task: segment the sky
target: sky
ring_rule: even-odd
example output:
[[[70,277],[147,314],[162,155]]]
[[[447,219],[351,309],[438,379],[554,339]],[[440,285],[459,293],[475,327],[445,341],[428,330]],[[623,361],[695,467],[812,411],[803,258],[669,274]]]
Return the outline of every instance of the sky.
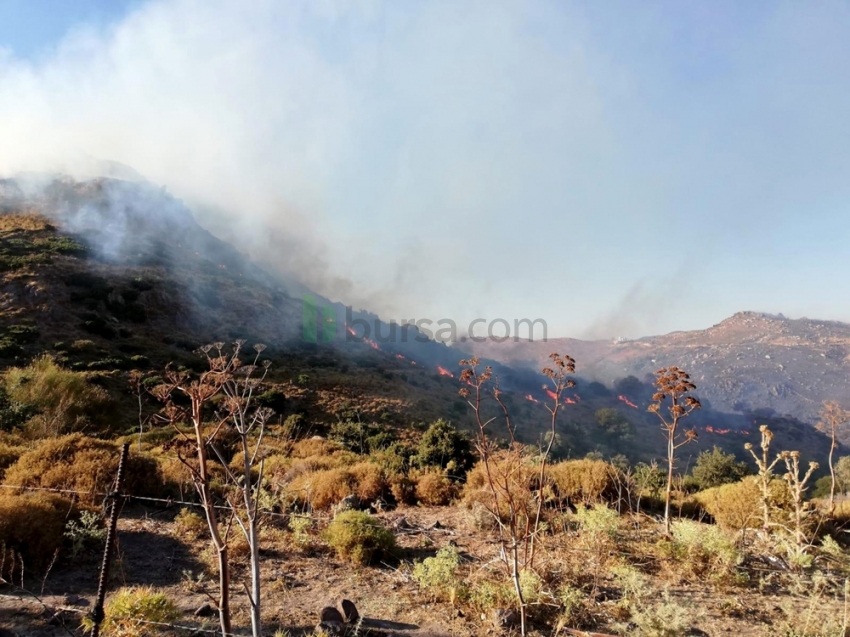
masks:
[[[594,338],[629,337],[707,327],[743,309],[850,322],[845,280],[850,267],[850,6],[845,2],[575,2],[307,0],[239,2],[223,0],[128,1],[1,0],[0,5],[0,175],[29,170],[79,172],[95,158],[121,162],[188,203],[201,223],[273,270],[297,277],[321,294],[392,319],[545,319],[551,336]]]

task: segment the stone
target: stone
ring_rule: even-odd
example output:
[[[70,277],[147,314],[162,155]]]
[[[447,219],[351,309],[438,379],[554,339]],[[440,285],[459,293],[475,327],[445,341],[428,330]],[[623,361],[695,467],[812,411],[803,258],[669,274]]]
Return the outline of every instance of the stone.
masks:
[[[345,622],[350,623],[357,622],[360,618],[359,613],[354,603],[347,599],[343,599],[340,605]]]
[[[335,508],[336,513],[340,513],[345,511],[359,509],[361,503],[359,499],[356,495],[352,494],[347,496],[341,500]]]
[[[74,594],[69,593],[64,596],[64,604],[68,606],[72,606],[85,607],[89,606],[90,602],[86,599]]]
[[[199,617],[210,617],[215,615],[216,611],[211,604],[207,603],[200,607],[194,612],[194,616]]]
[[[341,625],[345,623],[345,619],[338,609],[328,606],[322,609],[320,613],[320,623],[325,624],[339,624]]]
[[[498,608],[493,610],[492,618],[494,627],[498,629],[508,628],[512,628],[520,625],[520,616],[516,611],[509,609],[502,609]]]

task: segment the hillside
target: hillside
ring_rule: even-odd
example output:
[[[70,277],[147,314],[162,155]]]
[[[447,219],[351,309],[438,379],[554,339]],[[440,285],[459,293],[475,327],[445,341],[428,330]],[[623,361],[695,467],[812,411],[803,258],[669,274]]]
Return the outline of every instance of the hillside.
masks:
[[[277,406],[280,418],[299,413],[317,433],[341,419],[358,418],[383,422],[406,431],[443,417],[468,430],[473,425],[467,404],[458,396],[458,361],[466,354],[436,342],[379,343],[345,335],[342,328],[330,343],[302,340],[303,303],[276,278],[252,264],[249,259],[199,226],[186,206],[152,185],[105,179],[78,182],[59,178],[32,190],[18,182],[0,181],[0,364],[22,366],[45,351],[71,370],[88,372],[114,396],[122,415],[114,429],[132,429],[137,418],[126,378],[131,368],[155,374],[169,363],[195,368],[200,361],[193,351],[204,343],[242,338],[267,344],[274,371],[268,380],[285,399]],[[551,350],[568,352],[578,360],[579,384],[559,419],[558,455],[575,457],[594,451],[607,455],[624,454],[635,461],[661,456],[664,447],[655,417],[645,411],[652,389],[641,382],[619,392],[588,380],[606,369],[611,379],[632,373],[642,377],[658,365],[630,354],[637,351],[648,359],[656,338],[622,344],[559,341],[529,345],[521,353],[538,357],[529,370],[494,364],[522,440],[535,445],[547,425],[546,398],[539,372]],[[755,425],[750,414],[722,414],[715,396],[728,385],[702,374],[699,393],[714,403],[692,418],[702,438],[692,452],[716,444],[744,458],[743,446]],[[783,448],[800,448],[809,458],[825,454],[827,440],[802,423],[777,417],[770,421]],[[614,408],[627,424],[614,435],[598,425],[597,411]],[[700,337],[670,336],[704,356]],[[735,354],[734,337],[715,335],[710,342]],[[484,354],[517,363],[516,357],[495,349]],[[344,307],[335,303],[338,321],[344,322]],[[617,398],[624,392],[635,407]],[[373,322],[375,316],[357,313]]]
[[[490,343],[474,344],[476,354],[489,357],[510,365],[538,366],[553,348],[568,351],[581,362],[580,372],[607,384],[631,375],[643,379],[661,366],[676,365],[689,370],[698,386],[700,396],[709,400],[716,410],[741,413],[767,409],[814,423],[823,400],[837,400],[846,405],[850,404],[850,324],[808,319],[793,320],[784,317],[752,312],[741,312],[705,330],[689,331],[625,341],[584,341],[576,339],[553,339],[548,342]]]

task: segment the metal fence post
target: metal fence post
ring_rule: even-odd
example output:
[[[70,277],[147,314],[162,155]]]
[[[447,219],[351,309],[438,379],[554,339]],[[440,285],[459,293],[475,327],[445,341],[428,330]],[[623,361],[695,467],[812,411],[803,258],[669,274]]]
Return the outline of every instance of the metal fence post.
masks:
[[[98,586],[96,602],[92,611],[92,617],[94,624],[92,631],[92,637],[99,637],[100,625],[104,618],[104,606],[108,576],[115,540],[119,510],[118,495],[121,489],[124,471],[129,450],[129,443],[123,443],[121,450],[114,490],[107,496],[111,501],[107,533]]]

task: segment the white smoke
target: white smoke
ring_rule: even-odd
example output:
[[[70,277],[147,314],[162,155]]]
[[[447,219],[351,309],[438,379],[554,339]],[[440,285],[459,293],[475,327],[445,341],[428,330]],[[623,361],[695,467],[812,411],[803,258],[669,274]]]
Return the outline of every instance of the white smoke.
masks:
[[[30,61],[0,50],[0,175],[31,169],[145,178],[188,202],[202,224],[270,268],[296,276],[319,293],[396,319],[430,317],[545,318],[555,334],[560,327],[587,328],[587,317],[615,304],[637,282],[654,276],[659,253],[675,271],[685,260],[710,262],[729,236],[740,237],[816,195],[846,201],[836,176],[847,174],[847,89],[833,86],[846,45],[841,25],[850,24],[846,10],[804,10],[805,22],[788,6],[707,47],[718,70],[683,67],[707,58],[696,45],[671,41],[674,31],[664,10],[643,12],[637,21],[621,8],[541,2],[390,2],[177,0],[147,2],[111,28],[75,30],[53,51]],[[714,297],[664,315],[653,332],[690,320],[703,325],[741,308],[737,296],[724,305],[723,271],[711,273]],[[760,284],[754,304],[789,291]],[[651,47],[662,41],[679,52],[669,60]],[[782,130],[790,152],[777,152],[775,130]],[[787,48],[789,36],[818,46]],[[817,118],[805,119],[811,105],[817,105]],[[825,148],[830,162],[813,161]],[[809,63],[790,58],[793,49]]]

